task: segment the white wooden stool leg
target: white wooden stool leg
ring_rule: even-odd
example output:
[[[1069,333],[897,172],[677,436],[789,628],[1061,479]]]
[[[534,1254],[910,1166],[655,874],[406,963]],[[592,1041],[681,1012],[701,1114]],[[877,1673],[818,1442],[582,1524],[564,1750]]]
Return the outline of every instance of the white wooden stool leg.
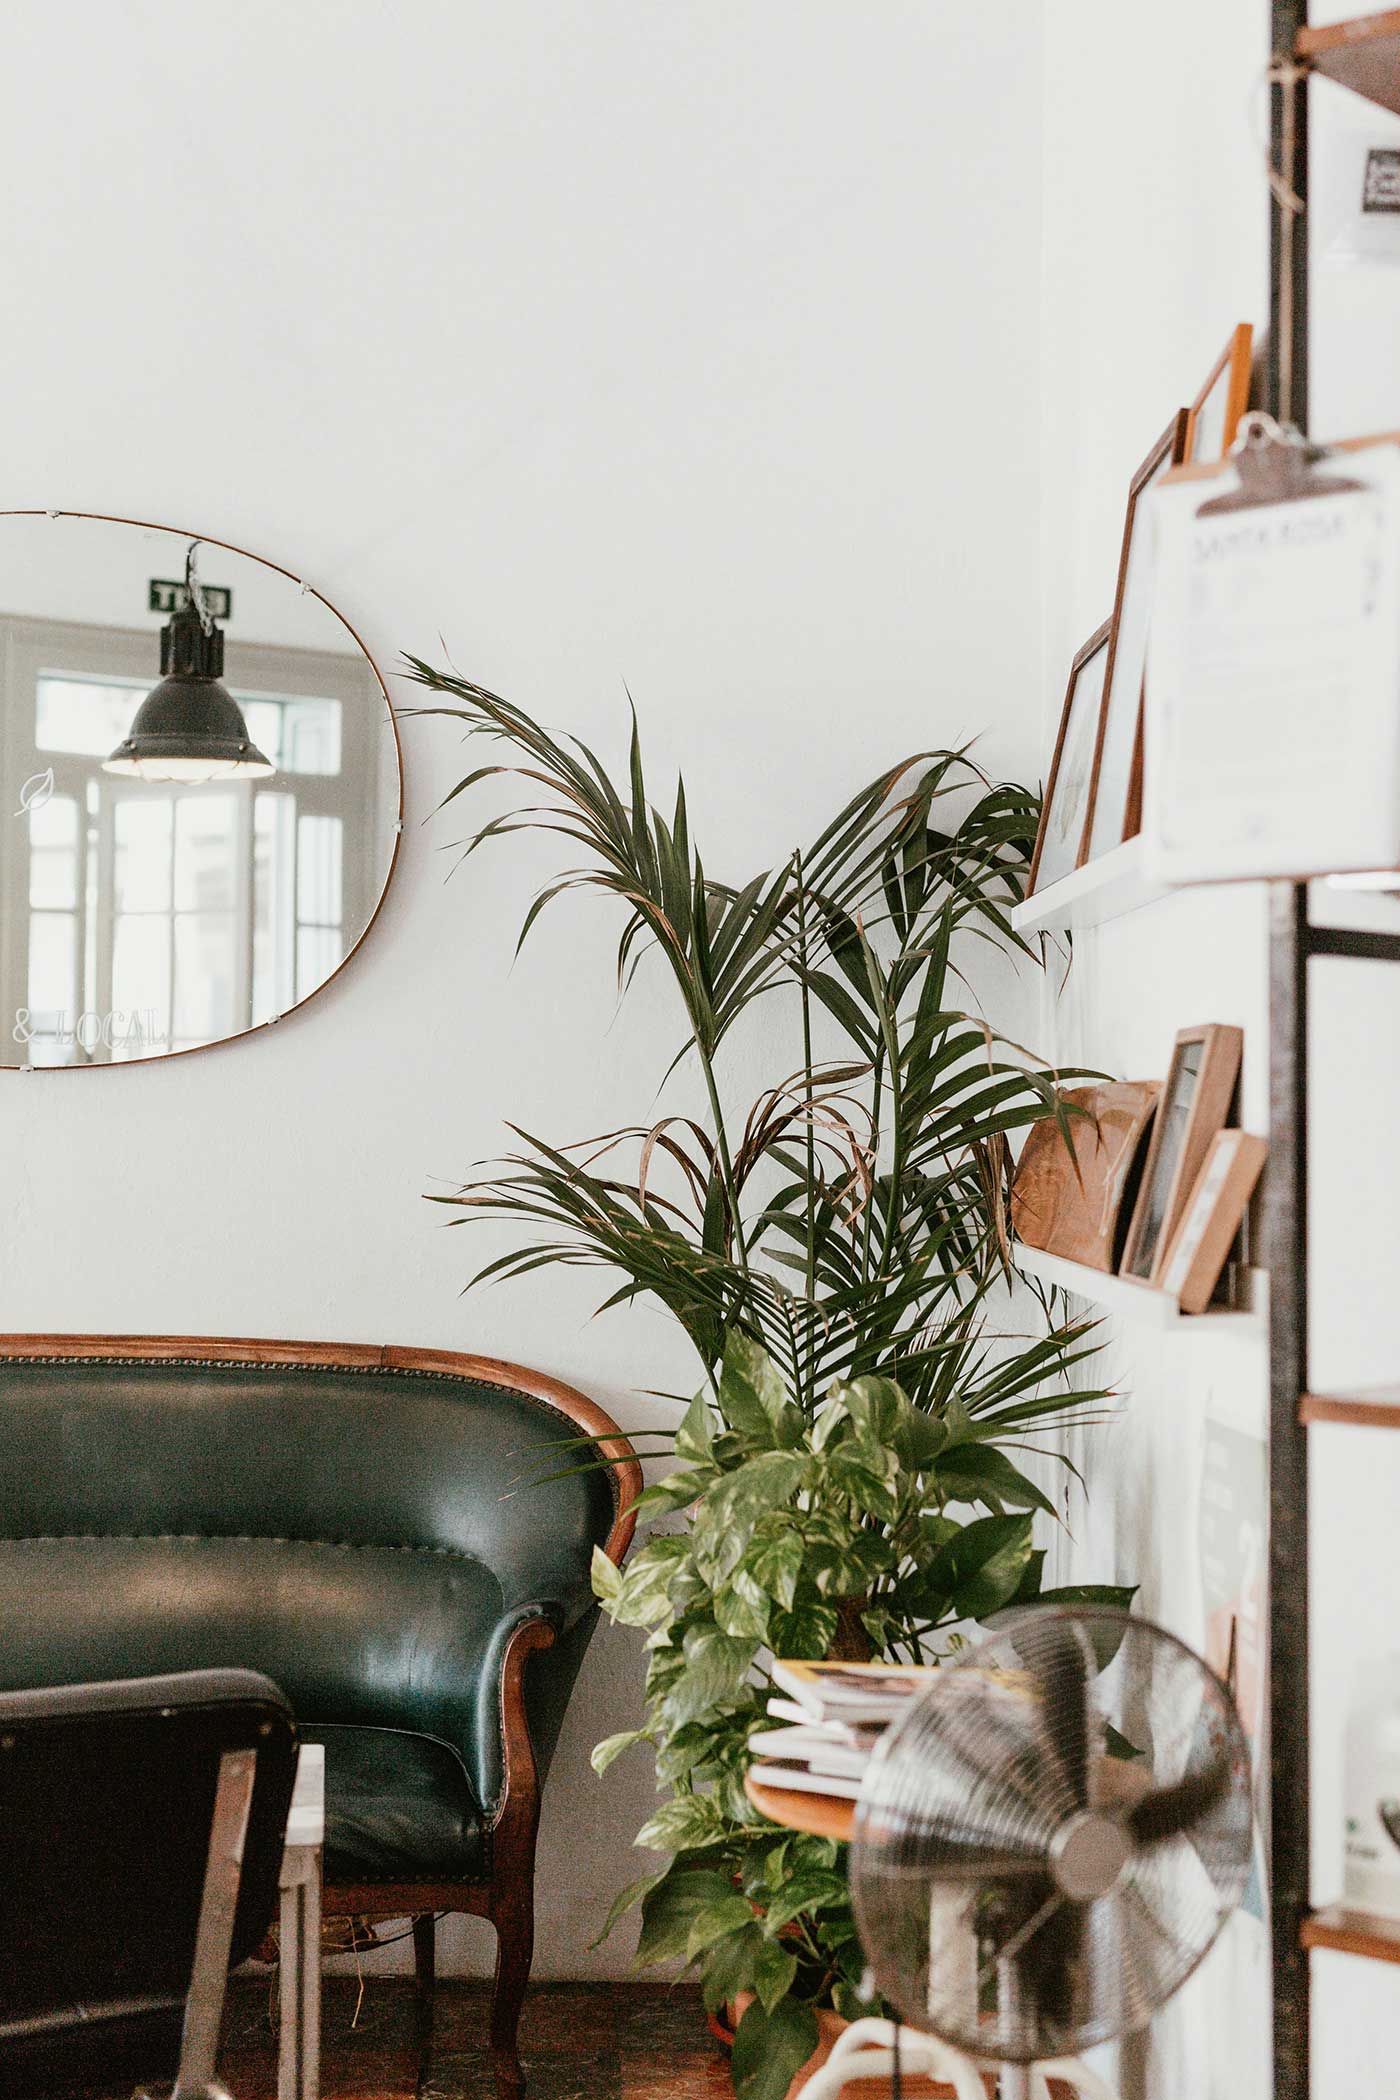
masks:
[[[1047,2079],[1054,2078],[1069,2084],[1082,2096],[1082,2100],[1119,2100],[1119,2096],[1102,2078],[1079,2058],[1046,2061],[1037,2066],[1037,2071]]]
[[[278,2100],[297,2100],[298,2061],[301,1991],[302,1930],[300,1886],[287,1881],[287,1863],[284,1857],[280,1897],[278,1974],[280,2009],[278,2072]]]
[[[302,1746],[283,1856],[280,1884],[280,2014],[278,2100],[318,2100],[320,2057],[320,1948],[322,1849],[324,1833],[324,1753],[321,1746]]]
[[[891,2022],[868,2019],[854,2023],[839,2039],[827,2061],[803,2087],[798,2100],[835,2100],[850,2080],[892,2076],[895,2063],[894,2030]],[[899,2035],[899,2064],[904,2075],[922,2075],[951,2082],[959,2100],[985,2100],[985,2088],[972,2060],[930,2036],[902,2026]]]

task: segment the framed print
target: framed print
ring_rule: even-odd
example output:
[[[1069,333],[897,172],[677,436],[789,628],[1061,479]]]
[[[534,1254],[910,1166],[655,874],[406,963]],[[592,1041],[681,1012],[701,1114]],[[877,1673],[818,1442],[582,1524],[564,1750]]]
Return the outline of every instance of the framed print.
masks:
[[[1198,1178],[1186,1202],[1163,1268],[1162,1286],[1190,1314],[1204,1311],[1216,1286],[1268,1151],[1265,1139],[1237,1129],[1220,1131],[1213,1140]]]
[[[1153,581],[1153,523],[1149,507],[1139,505],[1142,494],[1173,467],[1182,463],[1189,412],[1183,407],[1157,441],[1130,481],[1090,791],[1089,808],[1080,855],[1081,862],[1100,856],[1137,832],[1140,823],[1142,760],[1142,698]]]
[[[1212,1139],[1226,1124],[1239,1072],[1242,1050],[1242,1030],[1222,1024],[1206,1024],[1179,1031],[1156,1113],[1151,1140],[1129,1229],[1120,1273],[1129,1280],[1160,1287],[1172,1236],[1181,1217],[1188,1192],[1194,1187]]]
[[[1103,688],[1110,623],[1106,621],[1083,645],[1073,659],[1040,819],[1026,894],[1033,895],[1072,872],[1080,859]]]
[[[1234,440],[1239,421],[1249,402],[1253,330],[1249,323],[1238,323],[1188,411],[1188,425],[1184,455],[1185,463],[1216,463],[1224,458]]]
[[[1065,1104],[1081,1112],[1071,1115],[1067,1130],[1049,1116],[1033,1125],[1022,1149],[1010,1192],[1013,1231],[1021,1243],[1110,1274],[1115,1269],[1122,1223],[1133,1205],[1134,1178],[1160,1091],[1159,1082],[1112,1082],[1063,1090]]]

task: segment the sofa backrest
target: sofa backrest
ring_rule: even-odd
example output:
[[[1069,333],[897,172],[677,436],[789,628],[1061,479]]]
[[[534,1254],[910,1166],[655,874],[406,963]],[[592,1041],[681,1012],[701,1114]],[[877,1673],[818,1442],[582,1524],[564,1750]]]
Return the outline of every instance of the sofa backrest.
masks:
[[[10,1337],[0,1348],[0,1688],[197,1667],[246,1666],[263,1670],[285,1689],[301,1719],[410,1727],[458,1741],[470,1730],[472,1680],[503,1620],[536,1606],[563,1630],[591,1611],[589,1564],[595,1543],[620,1554],[631,1522],[618,1511],[635,1489],[607,1470],[575,1470],[592,1454],[563,1447],[583,1434],[606,1440],[615,1425],[580,1394],[515,1366],[444,1354],[325,1345]]]

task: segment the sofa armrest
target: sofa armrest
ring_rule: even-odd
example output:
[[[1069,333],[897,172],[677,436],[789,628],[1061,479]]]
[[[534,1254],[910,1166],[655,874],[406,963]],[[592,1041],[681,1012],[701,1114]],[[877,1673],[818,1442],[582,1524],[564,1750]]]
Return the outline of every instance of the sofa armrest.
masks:
[[[555,1645],[559,1630],[558,1608],[534,1603],[520,1605],[501,1619],[490,1639],[479,1671],[473,1739],[465,1746],[468,1766],[482,1808],[489,1823],[498,1823],[507,1807],[526,1795],[537,1801],[540,1776],[526,1708],[526,1675],[530,1661]]]
[[[469,1739],[463,1746],[468,1771],[499,1851],[504,1833],[502,1825],[516,1799],[529,1795],[531,1818],[537,1817],[539,1793],[578,1671],[599,1613],[587,1569],[580,1566],[555,1588],[523,1596],[516,1584],[522,1571],[531,1587],[541,1571],[515,1569],[515,1581],[503,1574],[506,1607],[479,1652]],[[625,1559],[635,1525],[635,1506],[642,1484],[641,1468],[626,1441],[615,1432],[597,1445],[614,1466],[613,1521],[601,1550],[619,1567]],[[589,1428],[612,1425],[581,1400],[574,1412]],[[558,1651],[549,1661],[531,1662],[548,1648]]]

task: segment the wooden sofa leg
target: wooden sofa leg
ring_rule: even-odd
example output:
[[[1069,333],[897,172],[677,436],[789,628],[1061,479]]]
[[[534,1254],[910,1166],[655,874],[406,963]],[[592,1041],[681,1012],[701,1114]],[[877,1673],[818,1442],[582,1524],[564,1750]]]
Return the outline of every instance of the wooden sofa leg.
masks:
[[[528,1881],[523,1890],[514,1889],[492,1908],[497,1934],[497,1953],[490,2018],[490,2042],[499,2100],[521,2100],[526,2086],[518,2052],[518,2026],[533,1957],[533,1891]]]

